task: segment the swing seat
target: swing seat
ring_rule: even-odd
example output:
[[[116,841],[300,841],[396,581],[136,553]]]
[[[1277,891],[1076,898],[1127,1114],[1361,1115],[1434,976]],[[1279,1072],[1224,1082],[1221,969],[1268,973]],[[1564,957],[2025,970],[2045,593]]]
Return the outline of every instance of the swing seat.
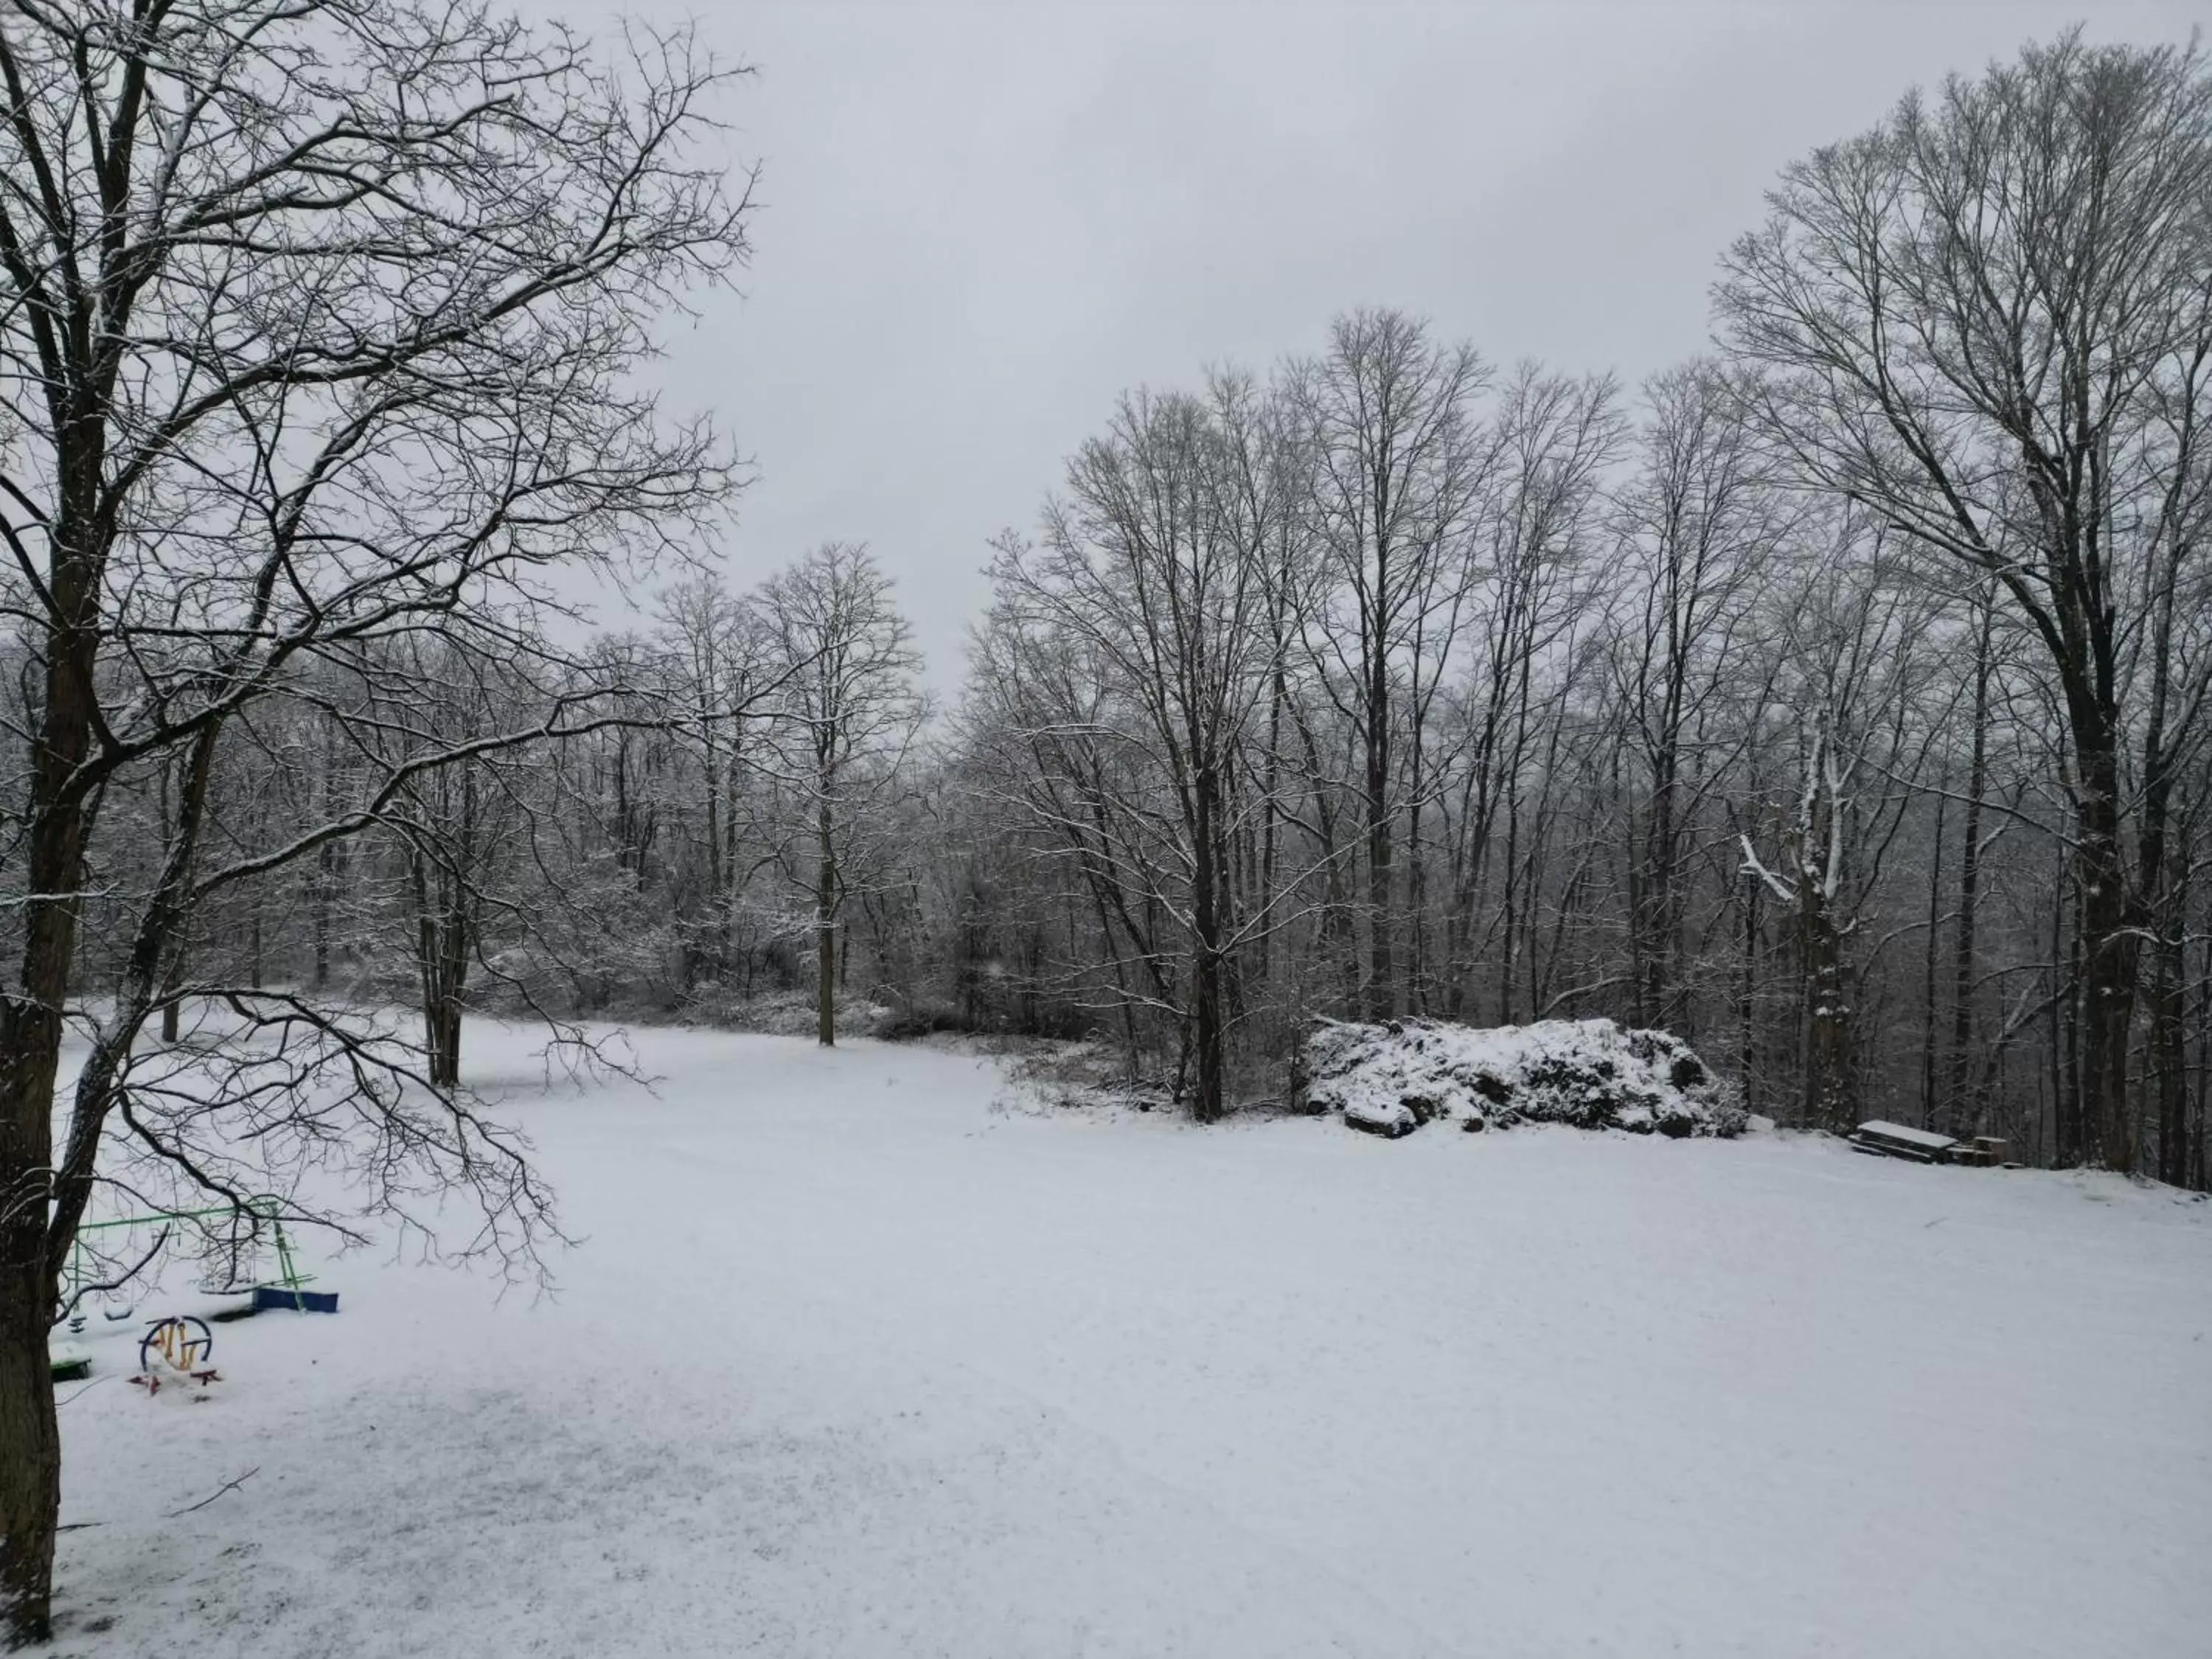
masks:
[[[312,1313],[336,1314],[338,1310],[338,1293],[317,1291],[277,1285],[258,1285],[253,1291],[252,1311],[257,1314],[266,1311],[295,1311]]]

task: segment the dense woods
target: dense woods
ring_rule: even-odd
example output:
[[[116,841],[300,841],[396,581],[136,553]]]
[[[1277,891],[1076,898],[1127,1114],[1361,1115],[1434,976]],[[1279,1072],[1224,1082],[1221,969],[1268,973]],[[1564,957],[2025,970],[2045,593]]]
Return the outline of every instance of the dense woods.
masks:
[[[1279,363],[1127,392],[988,550],[991,598],[962,665],[922,665],[896,603],[903,550],[827,543],[749,592],[695,557],[736,483],[710,434],[665,424],[629,384],[652,310],[742,258],[744,204],[684,148],[714,72],[664,42],[622,87],[495,25],[418,40],[375,5],[345,8],[353,68],[221,47],[235,8],[201,0],[160,40],[56,23],[0,53],[17,112],[2,195],[6,793],[0,804],[8,1364],[42,1368],[53,1277],[110,1138],[149,1182],[252,1193],[319,1160],[373,1170],[390,1209],[458,1182],[480,1200],[489,1249],[524,1254],[552,1223],[524,1164],[462,1092],[471,1012],[537,1018],[575,1044],[595,1018],[757,1021],[801,1006],[817,1036],[956,1030],[1089,1038],[1202,1121],[1297,1091],[1297,1035],[1315,1016],[1505,1022],[1599,1014],[1679,1034],[1782,1123],[1832,1129],[1868,1115],[2006,1139],[2027,1162],[2099,1164],[2205,1188],[2212,1064],[2212,79],[2201,52],[2056,43],[1902,105],[1876,129],[1788,167],[1761,222],[1722,258],[1712,354],[1629,386],[1378,307],[1346,311]],[[655,598],[631,628],[582,638],[542,574],[560,562],[631,570]],[[13,1540],[51,1497],[52,1407],[7,1426],[41,1471],[3,1492]],[[228,1118],[164,1084],[173,1044],[211,1056]],[[53,1167],[58,1055],[71,1023],[88,1048]],[[1,1561],[19,1629],[44,1619],[44,1564]],[[198,105],[173,77],[193,57],[225,64]],[[209,137],[161,159],[177,111]],[[527,94],[483,91],[494,58]]]

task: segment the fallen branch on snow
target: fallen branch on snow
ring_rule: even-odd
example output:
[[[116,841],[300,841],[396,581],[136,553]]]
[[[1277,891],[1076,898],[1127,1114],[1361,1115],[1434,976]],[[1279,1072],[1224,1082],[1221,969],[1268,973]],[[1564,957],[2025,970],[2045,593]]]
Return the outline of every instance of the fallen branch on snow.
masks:
[[[177,1518],[208,1506],[228,1492],[238,1489],[258,1472],[258,1465],[227,1483],[207,1498],[177,1510],[167,1512],[164,1518]]]

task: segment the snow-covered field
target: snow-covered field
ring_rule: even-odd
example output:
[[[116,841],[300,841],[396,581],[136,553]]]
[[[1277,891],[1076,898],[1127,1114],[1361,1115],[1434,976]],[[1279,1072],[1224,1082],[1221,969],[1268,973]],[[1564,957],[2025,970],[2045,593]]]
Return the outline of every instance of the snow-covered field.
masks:
[[[61,1654],[309,1656],[1032,1656],[1577,1655],[2185,1656],[2212,1638],[2212,1208],[2114,1180],[1917,1167],[1769,1134],[1727,1144],[1540,1128],[1378,1141],[1332,1121],[1277,1121],[1199,1132],[1159,1118],[1009,1111],[991,1066],[957,1052],[649,1032],[637,1041],[661,1088],[512,1092],[583,1246],[559,1261],[557,1299],[495,1298],[483,1279],[356,1255],[322,1269],[345,1311],[216,1327],[222,1382],[204,1405],[125,1386],[125,1327],[92,1329],[101,1382],[66,1406],[67,1522]],[[517,1038],[471,1029],[481,1081],[532,1074]],[[193,1515],[162,1519],[252,1468],[252,1478]]]

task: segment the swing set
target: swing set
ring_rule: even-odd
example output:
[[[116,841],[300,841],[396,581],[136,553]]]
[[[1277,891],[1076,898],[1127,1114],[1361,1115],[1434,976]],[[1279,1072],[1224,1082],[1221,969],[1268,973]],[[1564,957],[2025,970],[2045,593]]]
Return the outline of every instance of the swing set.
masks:
[[[234,1232],[227,1243],[234,1269],[242,1252],[257,1243],[265,1225],[276,1251],[277,1273],[274,1278],[243,1285],[227,1282],[216,1294],[251,1293],[251,1305],[240,1313],[288,1310],[301,1312],[337,1313],[337,1292],[308,1290],[314,1277],[300,1272],[282,1221],[282,1200],[263,1194],[237,1204],[191,1210],[164,1211],[81,1223],[72,1249],[70,1268],[64,1280],[64,1305],[71,1308],[71,1328],[82,1329],[84,1316],[77,1306],[88,1290],[101,1288],[98,1277],[114,1259],[88,1236],[131,1229],[160,1228],[155,1243],[138,1263],[141,1269],[161,1252],[171,1230],[216,1221],[230,1222]],[[241,1218],[248,1224],[244,1238],[239,1238],[235,1230]],[[130,1317],[130,1311],[106,1316],[112,1319]],[[214,1227],[201,1225],[202,1232],[214,1234]]]

